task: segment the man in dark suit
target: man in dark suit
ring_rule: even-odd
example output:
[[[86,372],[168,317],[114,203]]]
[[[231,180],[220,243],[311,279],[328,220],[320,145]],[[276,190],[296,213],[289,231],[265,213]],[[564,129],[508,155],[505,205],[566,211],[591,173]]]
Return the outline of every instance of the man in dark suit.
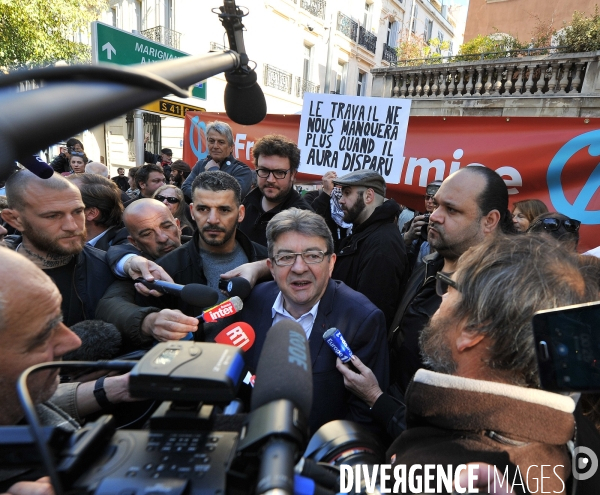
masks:
[[[307,335],[311,354],[314,392],[313,406],[309,420],[312,432],[327,422],[337,419],[346,419],[369,425],[371,421],[367,405],[345,390],[342,376],[335,368],[336,356],[323,340],[323,333],[331,327],[338,328],[355,354],[369,362],[375,375],[386,383],[388,379],[388,354],[384,314],[364,296],[348,287],[344,283],[330,279],[336,257],[333,251],[333,241],[329,230],[322,217],[310,211],[291,208],[276,215],[267,225],[268,256],[267,264],[275,280],[255,287],[245,303],[239,319],[250,324],[256,332],[255,344],[245,355],[247,363],[251,369],[255,369],[267,332],[272,325],[283,319],[291,319],[301,324]]]

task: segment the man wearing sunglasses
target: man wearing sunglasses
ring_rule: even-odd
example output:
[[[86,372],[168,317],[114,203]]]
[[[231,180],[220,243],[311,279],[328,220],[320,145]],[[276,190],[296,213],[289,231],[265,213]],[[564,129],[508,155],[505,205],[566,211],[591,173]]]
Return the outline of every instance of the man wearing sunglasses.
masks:
[[[579,230],[581,222],[559,213],[545,213],[535,218],[527,232],[545,232],[561,242],[570,243],[575,251],[579,241]]]
[[[257,187],[246,196],[243,202],[246,212],[244,220],[240,223],[240,229],[253,241],[267,247],[266,230],[268,222],[278,213],[292,207],[312,211],[311,207],[293,187],[300,160],[300,151],[296,144],[284,136],[278,135],[267,135],[257,141],[253,148],[253,154],[256,168],[257,180]]]

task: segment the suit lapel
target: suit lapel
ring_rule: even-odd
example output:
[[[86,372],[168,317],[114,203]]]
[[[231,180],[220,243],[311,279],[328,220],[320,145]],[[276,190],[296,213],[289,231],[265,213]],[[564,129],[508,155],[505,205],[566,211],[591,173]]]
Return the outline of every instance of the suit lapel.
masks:
[[[336,290],[336,285],[334,281],[330,279],[326,290],[320,302],[319,307],[315,321],[313,325],[309,341],[309,347],[311,355],[313,369],[318,355],[324,345],[323,335],[328,328],[328,315],[331,313]]]

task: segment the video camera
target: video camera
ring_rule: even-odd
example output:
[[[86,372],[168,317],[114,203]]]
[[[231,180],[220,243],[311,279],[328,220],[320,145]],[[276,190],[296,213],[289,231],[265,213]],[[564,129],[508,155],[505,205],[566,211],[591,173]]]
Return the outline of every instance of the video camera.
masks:
[[[275,490],[292,495],[296,486],[309,484],[311,494],[333,494],[339,484],[335,467],[323,470],[316,462],[328,460],[328,453],[340,460],[339,452],[357,452],[356,443],[370,445],[368,433],[361,434],[351,427],[326,425],[313,438],[308,450],[316,461],[302,459],[303,476],[294,475],[294,469],[308,443],[308,417],[312,403],[312,374],[309,360],[300,359],[311,355],[302,328],[293,321],[284,321],[272,326],[267,335],[257,370],[250,414],[223,415],[223,407],[236,398],[244,373],[242,351],[235,346],[187,341],[159,343],[136,364],[127,361],[49,363],[30,368],[20,379],[24,384],[30,371],[51,367],[95,364],[98,369],[130,369],[130,392],[132,396],[164,400],[151,417],[148,430],[115,430],[113,416],[104,416],[73,433],[67,433],[58,428],[42,427],[37,450],[30,429],[24,426],[2,428],[0,436],[0,465],[16,469],[49,464],[39,443],[49,447],[55,493],[60,495],[63,487],[68,494],[85,493],[131,495],[156,493],[193,495],[208,494],[261,494]],[[305,477],[316,471],[326,489],[315,489],[315,482]],[[304,348],[299,351],[298,342],[303,342]],[[364,452],[377,450],[369,447]]]

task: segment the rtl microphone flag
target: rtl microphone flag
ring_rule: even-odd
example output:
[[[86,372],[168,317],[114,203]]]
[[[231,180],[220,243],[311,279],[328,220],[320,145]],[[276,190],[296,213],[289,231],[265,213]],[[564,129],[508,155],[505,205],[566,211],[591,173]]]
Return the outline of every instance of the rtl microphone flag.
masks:
[[[236,322],[223,329],[215,338],[215,342],[228,345],[232,345],[246,351],[251,348],[255,340],[255,333],[252,327],[248,323],[242,322]]]

